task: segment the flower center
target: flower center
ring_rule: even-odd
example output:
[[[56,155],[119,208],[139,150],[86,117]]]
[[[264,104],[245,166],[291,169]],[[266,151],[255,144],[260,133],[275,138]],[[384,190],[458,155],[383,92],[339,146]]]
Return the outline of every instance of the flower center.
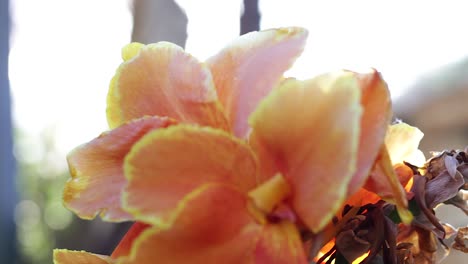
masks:
[[[287,181],[286,181],[281,173],[277,173],[276,175],[260,185],[248,193],[250,200],[249,206],[249,210],[253,217],[258,221],[264,225],[267,221],[267,217],[273,210],[277,206],[291,193],[291,188]]]

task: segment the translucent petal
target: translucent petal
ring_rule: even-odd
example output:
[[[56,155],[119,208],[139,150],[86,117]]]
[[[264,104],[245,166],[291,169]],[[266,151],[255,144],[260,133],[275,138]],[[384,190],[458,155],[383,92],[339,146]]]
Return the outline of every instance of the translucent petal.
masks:
[[[247,122],[248,116],[254,111],[260,100],[264,98],[281,80],[284,72],[290,67],[297,57],[301,54],[304,47],[307,36],[307,32],[304,28],[282,28],[249,33],[238,38],[219,53],[207,61],[212,72],[218,95],[224,107],[235,135],[239,137],[245,137],[249,129]]]
[[[312,231],[318,231],[326,225],[339,208],[344,200],[349,182],[355,171],[361,113],[360,98],[360,90],[355,75],[349,72],[336,72],[305,81],[286,80],[262,102],[250,118],[250,123],[253,129],[252,136],[256,142],[255,147],[261,163],[267,163],[270,169],[261,171],[271,171],[271,165],[275,164],[277,169],[289,180],[292,187],[292,203],[296,212]],[[259,146],[265,151],[257,151]],[[262,175],[262,179],[269,176]]]
[[[63,198],[65,206],[82,218],[91,219],[100,213],[103,219],[109,221],[123,221],[130,220],[131,216],[121,208],[121,194],[126,181],[123,175],[123,164],[124,158],[130,150],[134,143],[147,133],[152,130],[160,128],[164,128],[175,123],[173,120],[167,118],[153,117],[146,117],[140,119],[134,120],[115,129],[102,134],[97,138],[73,150],[67,157],[70,171],[72,178],[68,180],[64,189]]]
[[[111,82],[107,100],[107,116],[110,127],[114,128],[132,119],[148,115],[167,116],[183,122],[194,123],[227,129],[228,125],[220,104],[217,99],[216,92],[210,71],[206,66],[187,53],[181,48],[171,43],[164,42],[143,46],[134,42],[123,49],[123,57],[125,61],[121,64]]]
[[[162,225],[168,215],[186,195],[206,183],[222,183],[232,186],[245,193],[251,189],[257,184],[256,175],[256,160],[249,146],[225,132],[207,127],[199,127],[187,125],[177,125],[164,130],[158,130],[143,137],[132,149],[125,161],[124,170],[129,183],[125,191],[125,208],[139,219],[153,224]]]

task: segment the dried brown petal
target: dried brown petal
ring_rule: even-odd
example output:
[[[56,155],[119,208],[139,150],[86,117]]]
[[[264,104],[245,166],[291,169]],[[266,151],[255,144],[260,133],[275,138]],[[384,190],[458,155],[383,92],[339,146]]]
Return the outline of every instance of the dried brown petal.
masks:
[[[463,189],[468,190],[468,164],[462,164],[457,167],[458,171],[463,175],[465,181],[465,185],[464,185]]]
[[[397,247],[397,263],[400,264],[414,264],[414,259],[412,251],[413,245],[412,243],[399,243]]]
[[[383,249],[383,256],[386,264],[387,263],[397,263],[397,251],[396,247],[397,243],[397,239],[396,239],[398,231],[397,227],[388,217],[384,217],[385,223],[385,243],[382,245]]]
[[[414,199],[418,205],[419,209],[421,210],[422,214],[421,213],[415,217],[412,224],[420,228],[430,231],[434,232],[439,238],[443,239],[445,235],[443,226],[440,224],[439,219],[436,218],[433,210],[427,206],[426,199],[425,200],[426,194],[426,185],[429,180],[425,177],[417,175],[415,175],[413,184],[412,191],[415,195]]]
[[[369,227],[369,233],[367,239],[371,244],[370,250],[368,257],[361,262],[367,264],[378,261],[383,258],[379,254],[381,249],[384,244],[386,239],[385,235],[386,231],[385,220],[382,209],[377,207],[370,211],[368,218],[370,226]]]
[[[336,247],[338,250],[346,259],[350,263],[367,252],[370,247],[370,243],[360,238],[355,234],[353,230],[348,230],[341,232],[337,235],[336,240]]]
[[[468,227],[462,227],[464,228],[459,228],[457,234],[455,238],[454,244],[451,246],[455,249],[461,251],[465,253],[468,253]]]
[[[446,170],[445,165],[444,159],[443,158],[446,154],[445,150],[444,152],[439,153],[429,160],[426,165],[427,168],[425,176],[431,179],[435,177],[441,173]]]
[[[436,256],[437,248],[437,242],[433,233],[423,229],[417,229],[418,237],[419,248],[420,250],[418,254],[414,256],[415,260],[415,263],[420,264],[431,264],[436,263],[437,255]]]
[[[423,229],[416,229],[417,233],[418,233],[419,243],[419,247],[422,253],[423,252],[424,252],[428,255],[434,254],[437,250],[437,241],[433,233]]]
[[[455,174],[457,170],[458,162],[456,158],[452,156],[446,155],[444,157],[444,161],[445,167],[448,172],[450,176],[455,177]]]
[[[457,229],[456,229],[451,225],[447,223],[443,223],[442,226],[444,227],[445,233],[446,234],[445,239],[448,239],[454,235],[457,234]]]
[[[463,186],[464,182],[463,177],[459,171],[455,171],[453,176],[446,170],[434,178],[433,178],[426,183],[426,203],[430,209],[435,208],[439,204],[444,202],[457,195],[459,189]]]
[[[365,216],[363,215],[357,215],[352,218],[345,224],[343,225],[342,230],[347,230],[351,229],[352,230],[356,230],[361,223],[365,220]]]

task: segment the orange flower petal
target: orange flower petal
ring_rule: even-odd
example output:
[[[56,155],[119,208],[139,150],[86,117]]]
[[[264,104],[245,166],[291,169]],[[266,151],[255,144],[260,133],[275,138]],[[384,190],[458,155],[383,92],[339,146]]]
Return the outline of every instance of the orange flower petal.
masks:
[[[82,218],[91,219],[100,213],[102,218],[109,221],[122,221],[131,219],[130,215],[122,210],[120,200],[122,190],[126,181],[123,175],[123,161],[125,156],[130,150],[131,146],[145,134],[151,130],[168,126],[175,123],[173,120],[167,118],[153,117],[147,117],[135,120],[103,134],[88,143],[78,147],[71,152],[67,158],[72,178],[66,184],[64,189],[63,198],[65,206]]]
[[[116,262],[110,258],[111,257],[95,254],[90,253],[83,251],[75,251],[63,249],[56,249],[53,254],[54,264],[112,264]]]
[[[135,145],[125,160],[124,171],[129,182],[124,195],[124,203],[128,211],[149,223],[160,225],[166,220],[163,216],[172,211],[183,197],[203,184],[216,182],[234,186],[243,192],[247,192],[257,184],[256,177],[256,161],[250,147],[226,132],[206,127],[198,127],[187,125],[177,125],[164,130],[160,130],[149,133]]]
[[[373,70],[371,73],[363,74],[356,74],[359,80],[362,93],[361,104],[363,108],[363,112],[361,120],[361,126],[358,152],[357,169],[348,187],[348,194],[353,194],[363,185],[368,176],[383,143],[387,129],[392,113],[390,95],[386,84],[377,71]]]
[[[152,226],[139,222],[135,222],[130,228],[122,239],[112,253],[111,258],[115,258],[123,256],[127,256],[129,255],[134,242],[139,235],[145,230]]]
[[[400,208],[406,208],[406,195],[403,186],[407,191],[412,187],[412,182],[413,171],[401,162],[405,161],[409,161],[417,165],[422,166],[425,160],[424,155],[418,149],[419,143],[423,136],[423,133],[415,127],[410,126],[404,123],[397,123],[388,127],[385,139],[385,144],[387,155],[386,161],[381,156],[377,162],[378,166],[375,167],[366,182],[364,187],[368,190],[361,190],[352,198],[362,197],[362,203],[374,201],[378,197],[393,203],[398,203]],[[372,193],[372,198],[365,193]],[[385,170],[392,172],[386,174]]]
[[[259,101],[267,95],[280,81],[284,72],[290,67],[297,57],[301,54],[304,47],[307,36],[307,30],[300,28],[282,28],[278,29],[255,32],[244,35],[237,39],[218,54],[206,61],[212,72],[219,98],[225,108],[226,113],[229,118],[235,135],[239,137],[243,137],[247,134],[248,130],[247,118],[255,109]]]
[[[253,136],[262,147],[267,150],[259,153],[270,157],[259,157],[260,161],[268,160],[273,161],[286,178],[290,181],[293,191],[292,203],[296,211],[309,228],[316,232],[325,226],[331,219],[344,200],[348,184],[355,171],[361,111],[360,102],[360,91],[354,74],[347,72],[338,72],[333,74],[322,75],[316,78],[306,81],[286,80],[262,102],[250,118]]]
[[[416,127],[411,126],[405,123],[398,123],[392,125],[388,127],[387,134],[385,138],[385,143],[388,149],[388,150],[392,164],[402,163],[405,161],[420,167],[424,166],[426,160],[423,153],[418,149],[419,144],[422,139],[424,135],[420,130]]]
[[[179,47],[173,44],[165,42],[161,42],[156,44],[144,45],[133,43],[126,46],[123,50],[123,57],[125,61],[121,64],[111,82],[107,100],[107,116],[110,127],[114,128],[129,120],[147,115],[167,116],[185,122],[194,123],[227,129],[227,122],[217,97],[211,73],[207,67],[185,52]]]
[[[373,192],[369,191],[364,188],[360,188],[360,189],[349,197],[344,204],[346,204],[359,207],[365,205],[369,203],[375,203],[382,199],[382,198]]]
[[[403,187],[404,185],[405,190],[408,192],[410,191],[412,186],[414,173],[413,174],[413,170],[409,167],[405,165],[400,163],[393,166],[393,168],[398,178],[398,180]]]
[[[383,145],[380,152],[374,169],[365,184],[364,188],[379,195],[385,201],[395,204],[400,217],[405,224],[410,224],[413,217],[411,213],[408,209],[408,203],[405,190],[392,166],[389,154],[385,145]]]
[[[129,257],[122,260],[122,264],[136,263],[140,264],[167,263],[175,264],[180,263],[207,264],[230,263],[234,264],[243,263],[251,263],[253,252],[262,227],[254,223],[246,208],[248,198],[241,192],[224,184],[206,184],[195,190],[184,198],[177,208],[177,213],[172,223],[165,228],[154,227],[143,232],[136,241],[132,252]]]
[[[261,184],[267,181],[276,174],[279,170],[280,162],[281,161],[274,158],[267,147],[261,140],[261,135],[257,135],[256,133],[250,133],[248,140],[249,144],[254,151],[259,161],[259,170],[258,179]]]
[[[255,251],[255,263],[281,264],[300,263],[308,264],[307,260],[299,233],[296,227],[293,223],[286,221],[278,223],[265,225]]]
[[[384,199],[390,202],[395,203],[394,195],[393,191],[391,187],[391,183],[386,179],[381,168],[377,168],[373,170],[371,175],[366,182],[364,186],[366,188],[361,188],[347,199],[345,203],[352,206],[362,206],[369,203],[376,203],[380,200]],[[409,192],[411,188],[413,183],[412,178],[413,174],[411,169],[404,165],[400,164],[396,167],[394,167],[398,180],[407,192]],[[396,187],[396,193],[403,199],[408,196],[402,194],[399,187]],[[404,203],[400,203],[404,206]]]

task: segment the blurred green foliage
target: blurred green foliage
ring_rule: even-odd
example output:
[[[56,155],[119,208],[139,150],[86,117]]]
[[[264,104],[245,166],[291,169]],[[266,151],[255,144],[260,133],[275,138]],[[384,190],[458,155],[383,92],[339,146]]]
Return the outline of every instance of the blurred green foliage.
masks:
[[[52,252],[54,248],[62,248],[88,251],[101,254],[110,254],[131,223],[117,224],[105,223],[98,219],[91,221],[81,220],[63,206],[62,201],[62,190],[66,181],[69,177],[65,154],[58,149],[55,141],[56,135],[55,129],[51,127],[37,134],[28,134],[18,129],[15,133],[15,155],[18,161],[17,187],[19,195],[19,201],[15,209],[15,217],[17,237],[17,245],[19,253],[17,264],[52,264]]]
[[[51,258],[52,250],[56,244],[56,240],[57,232],[66,228],[70,225],[73,219],[72,214],[63,207],[61,201],[61,190],[68,174],[64,167],[64,157],[60,157],[54,142],[54,134],[52,130],[44,131],[37,135],[29,135],[17,130],[15,134],[15,154],[18,161],[17,187],[20,198],[15,210],[15,219],[17,230],[17,240],[20,256],[19,263],[51,263]]]

